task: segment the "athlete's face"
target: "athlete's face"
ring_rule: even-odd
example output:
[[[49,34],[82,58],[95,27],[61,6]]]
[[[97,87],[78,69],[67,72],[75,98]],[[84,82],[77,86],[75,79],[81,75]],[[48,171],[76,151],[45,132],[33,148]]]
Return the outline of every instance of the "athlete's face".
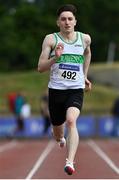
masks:
[[[71,32],[74,31],[74,28],[76,24],[76,20],[75,17],[72,12],[68,11],[64,11],[66,12],[62,12],[59,17],[57,21],[57,25],[59,26],[60,30],[61,31],[65,33]]]

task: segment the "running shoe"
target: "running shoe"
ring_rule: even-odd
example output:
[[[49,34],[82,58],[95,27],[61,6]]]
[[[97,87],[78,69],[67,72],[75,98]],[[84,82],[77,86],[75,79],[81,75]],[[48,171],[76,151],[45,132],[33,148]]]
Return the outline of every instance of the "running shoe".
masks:
[[[64,170],[68,175],[72,175],[75,171],[73,163],[71,162],[67,159],[66,160],[66,165],[64,166]]]
[[[63,138],[62,137],[58,143],[61,148],[65,147],[66,145],[66,141],[64,137]]]

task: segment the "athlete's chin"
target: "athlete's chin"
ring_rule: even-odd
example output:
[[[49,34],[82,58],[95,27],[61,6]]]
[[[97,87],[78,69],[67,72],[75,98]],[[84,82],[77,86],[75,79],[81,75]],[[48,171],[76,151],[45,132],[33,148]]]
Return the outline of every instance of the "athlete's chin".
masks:
[[[67,34],[72,32],[72,30],[70,29],[65,29],[65,31]]]

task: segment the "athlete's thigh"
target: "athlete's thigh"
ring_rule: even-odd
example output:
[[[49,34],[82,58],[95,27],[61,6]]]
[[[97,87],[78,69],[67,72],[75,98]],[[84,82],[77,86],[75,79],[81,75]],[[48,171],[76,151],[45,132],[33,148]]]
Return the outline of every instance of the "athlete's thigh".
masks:
[[[51,121],[52,125],[57,126],[55,125],[60,125],[64,123],[66,116],[66,111],[63,99],[62,98],[62,92],[60,95],[60,91],[49,89],[49,109]]]
[[[67,110],[69,107],[75,107],[79,109],[81,111],[83,103],[83,98],[84,94],[83,89],[73,89],[75,90],[70,90],[68,95],[68,99],[66,103]]]

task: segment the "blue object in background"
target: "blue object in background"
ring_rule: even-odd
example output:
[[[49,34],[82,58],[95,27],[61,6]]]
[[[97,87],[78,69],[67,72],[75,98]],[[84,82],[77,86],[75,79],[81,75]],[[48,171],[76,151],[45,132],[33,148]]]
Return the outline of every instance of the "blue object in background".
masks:
[[[8,136],[12,133],[16,126],[16,122],[14,118],[12,117],[7,118],[9,117],[0,117],[0,135],[1,137]]]
[[[32,119],[26,119],[25,122],[25,137],[31,137],[35,138],[44,136],[43,132],[44,128],[44,119],[40,117],[41,118],[36,117],[32,117]],[[50,134],[50,130],[47,135],[49,138]]]
[[[119,137],[119,117],[113,117],[113,122],[114,126],[113,131],[113,136],[118,137]]]
[[[23,131],[21,131],[14,133],[14,131],[17,126],[16,120],[15,117],[1,117],[0,120],[0,137],[19,137],[32,138],[36,138],[44,136],[43,132],[44,128],[44,119],[40,117],[33,117],[26,119],[24,119],[24,127],[25,127]],[[50,138],[51,134],[50,128],[47,134],[48,138],[49,136]]]
[[[114,122],[112,117],[105,116],[98,119],[98,135],[102,137],[108,137],[113,136],[113,134]]]
[[[80,136],[84,137],[95,136],[96,132],[95,118],[92,116],[80,116],[77,122],[77,125],[78,131],[80,135]]]
[[[99,117],[97,120],[95,117],[91,116],[80,116],[78,120],[77,121],[77,126],[80,137],[109,137],[113,136],[114,126],[114,119],[111,117],[105,117],[107,116]],[[44,127],[44,119],[41,117],[32,117],[24,120],[25,126],[25,127],[24,131],[20,132],[18,132],[14,135],[12,136],[18,137],[35,138],[44,137],[43,131]],[[0,137],[6,137],[11,136],[12,133],[17,126],[17,125],[16,121],[14,117],[0,117]],[[53,136],[51,134],[51,130],[49,127],[49,130],[47,134],[45,136],[49,137]]]

